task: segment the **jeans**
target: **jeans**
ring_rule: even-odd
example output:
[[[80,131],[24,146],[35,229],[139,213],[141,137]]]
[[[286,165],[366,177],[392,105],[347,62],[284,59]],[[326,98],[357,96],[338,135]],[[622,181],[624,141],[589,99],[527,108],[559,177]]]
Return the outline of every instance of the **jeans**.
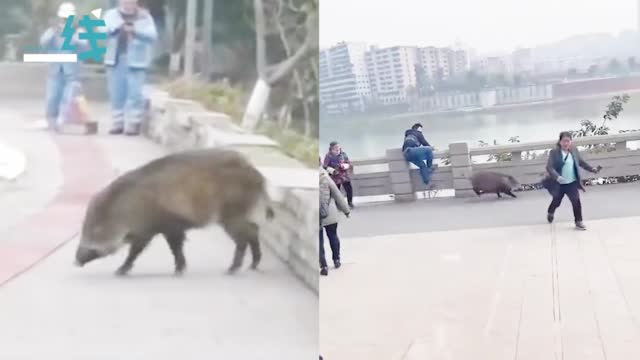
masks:
[[[420,169],[420,173],[423,181],[425,185],[429,185],[431,178],[431,170],[433,163],[433,151],[431,147],[425,146],[419,147],[413,147],[407,148],[404,152],[404,156],[407,161],[412,163]]]
[[[344,187],[346,193],[347,199],[349,205],[353,205],[353,190],[352,185],[350,181],[349,181],[338,184],[337,185],[338,189],[341,189],[341,187]]]
[[[46,96],[46,118],[49,125],[53,127],[58,124],[58,119],[60,112],[65,91],[74,79],[74,74],[66,74],[61,70],[54,73],[49,73],[47,81]]]
[[[128,66],[126,55],[120,55],[115,66],[107,68],[108,82],[112,111],[113,124],[115,128],[130,128],[140,124],[145,110],[145,100],[143,94],[143,88],[147,72],[143,69],[135,69]]]
[[[582,210],[579,192],[578,181],[568,184],[563,184],[559,185],[558,191],[554,196],[550,205],[549,204],[548,213],[550,214],[554,214],[556,209],[559,207],[565,195],[566,194],[570,200],[573,209],[574,217],[575,222],[580,222],[583,220],[582,215]]]
[[[324,226],[324,229],[321,228],[319,231],[319,260],[321,268],[326,268],[327,264],[325,256],[324,245],[324,238],[323,234],[325,230],[326,231],[332,253],[332,259],[335,261],[340,259],[340,242],[337,233],[337,228],[338,224],[337,223],[333,224]]]

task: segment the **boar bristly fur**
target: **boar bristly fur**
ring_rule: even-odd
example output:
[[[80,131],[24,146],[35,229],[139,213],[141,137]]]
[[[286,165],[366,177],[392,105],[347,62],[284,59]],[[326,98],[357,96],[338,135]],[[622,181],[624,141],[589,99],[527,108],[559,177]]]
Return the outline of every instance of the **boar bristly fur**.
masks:
[[[76,264],[81,266],[91,261],[114,253],[125,244],[129,245],[129,254],[117,273],[123,275],[130,271],[136,259],[156,234],[163,234],[174,256],[176,273],[180,274],[185,270],[186,264],[183,248],[186,231],[216,223],[221,225],[235,243],[236,247],[229,273],[233,273],[241,267],[247,247],[251,249],[252,259],[251,268],[256,269],[261,259],[261,251],[259,241],[259,222],[270,219],[274,216],[262,174],[239,153],[231,150],[207,149],[173,154],[160,158],[120,176],[90,200],[82,227],[80,243],[76,255]]]

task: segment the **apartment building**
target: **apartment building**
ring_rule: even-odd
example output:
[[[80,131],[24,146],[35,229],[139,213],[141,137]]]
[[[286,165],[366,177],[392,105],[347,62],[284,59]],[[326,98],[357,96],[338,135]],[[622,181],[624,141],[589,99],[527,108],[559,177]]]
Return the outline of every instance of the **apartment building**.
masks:
[[[320,83],[319,87],[320,105],[328,114],[337,114],[364,111],[372,95],[369,77],[365,60],[365,54],[367,50],[367,45],[363,43],[351,43],[343,42],[331,47],[320,51],[319,58]]]
[[[394,46],[396,47],[383,48],[373,47],[364,55],[370,82],[372,97],[375,102],[382,105],[388,105],[404,103],[408,102],[408,95],[407,90],[414,88],[415,90],[417,84],[416,73],[416,68],[419,64],[418,51],[417,47],[412,47]]]

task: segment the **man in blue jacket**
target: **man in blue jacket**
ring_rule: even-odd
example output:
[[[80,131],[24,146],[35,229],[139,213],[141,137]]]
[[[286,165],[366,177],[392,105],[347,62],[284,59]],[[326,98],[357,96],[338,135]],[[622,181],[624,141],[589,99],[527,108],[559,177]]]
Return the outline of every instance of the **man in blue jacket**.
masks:
[[[145,100],[143,94],[143,88],[146,76],[146,71],[150,65],[153,57],[153,46],[158,36],[153,18],[148,11],[138,6],[137,0],[119,0],[119,6],[106,12],[104,18],[108,34],[107,46],[104,63],[107,67],[112,110],[113,124],[109,134],[139,135],[141,123],[145,108]]]
[[[425,138],[422,132],[423,128],[422,124],[416,123],[409,129],[405,131],[404,140],[402,148],[403,153],[406,160],[414,164],[419,168],[422,179],[425,185],[429,185],[430,183],[433,161],[433,150],[431,146]]]

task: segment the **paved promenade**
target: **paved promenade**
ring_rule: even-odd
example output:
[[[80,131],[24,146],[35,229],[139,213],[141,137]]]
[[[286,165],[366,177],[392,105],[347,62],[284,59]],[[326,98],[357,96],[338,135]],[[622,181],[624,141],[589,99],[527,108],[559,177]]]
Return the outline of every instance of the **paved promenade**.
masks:
[[[321,278],[320,347],[328,360],[364,359],[371,360],[468,360],[560,360],[623,360],[640,358],[640,243],[636,234],[640,221],[640,183],[592,188],[582,195],[588,232],[574,231],[569,201],[558,210],[557,222],[550,226],[543,217],[550,198],[546,192],[523,193],[519,199],[496,201],[491,196],[481,199],[442,199],[406,204],[362,206],[340,224],[343,266],[340,270],[330,269],[329,276]]]
[[[143,138],[112,137],[103,134],[94,137],[72,136],[55,136],[42,132],[25,130],[25,125],[41,116],[43,104],[39,101],[18,97],[0,101],[0,142],[16,147],[27,155],[27,171],[13,183],[0,185],[0,337],[0,359],[15,360],[50,359],[54,360],[171,359],[283,359],[299,360],[317,356],[318,322],[318,298],[266,249],[261,272],[242,271],[235,278],[224,275],[234,249],[232,241],[218,227],[189,233],[185,250],[189,269],[183,278],[173,277],[173,260],[165,242],[157,240],[142,254],[129,278],[117,278],[112,274],[126,255],[125,251],[81,269],[72,266],[79,228],[88,198],[115,176],[163,154],[163,149]],[[104,105],[92,104],[94,111],[105,119],[108,113]]]

